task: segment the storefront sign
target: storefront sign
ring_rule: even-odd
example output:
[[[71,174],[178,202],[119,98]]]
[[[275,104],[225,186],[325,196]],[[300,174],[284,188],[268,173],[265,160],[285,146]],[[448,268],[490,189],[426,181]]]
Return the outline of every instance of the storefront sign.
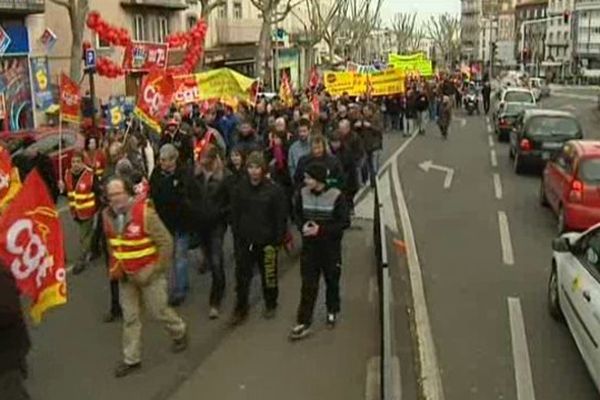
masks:
[[[164,69],[167,64],[167,59],[168,45],[159,43],[135,42],[125,49],[123,64],[123,69],[129,72],[147,72],[155,68]]]
[[[27,56],[11,56],[6,54],[0,58],[0,93],[4,93],[6,106],[5,108],[9,131],[14,131],[33,128],[34,124],[33,115],[32,93],[30,77],[30,64]]]
[[[39,57],[34,57],[30,58],[30,64],[35,102],[36,109],[44,111],[54,103],[52,93],[49,86],[49,73],[48,58],[44,56]]]

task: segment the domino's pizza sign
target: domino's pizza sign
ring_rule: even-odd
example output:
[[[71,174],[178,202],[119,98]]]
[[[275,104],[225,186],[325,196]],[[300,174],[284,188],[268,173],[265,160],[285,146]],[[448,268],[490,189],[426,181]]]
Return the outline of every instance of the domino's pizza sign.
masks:
[[[0,54],[4,54],[10,45],[12,40],[11,39],[3,28],[0,25]]]

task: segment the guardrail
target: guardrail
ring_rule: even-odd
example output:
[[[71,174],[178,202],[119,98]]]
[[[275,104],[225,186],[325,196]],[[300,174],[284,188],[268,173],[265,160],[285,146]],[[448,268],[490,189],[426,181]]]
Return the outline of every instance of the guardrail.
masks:
[[[381,217],[383,210],[383,205],[380,201],[379,194],[379,182],[373,187],[374,193],[374,240],[377,264],[379,293],[380,327],[380,396],[381,400],[399,400],[394,392],[394,381],[400,377],[393,378],[394,370],[393,365],[394,355],[393,346],[394,336],[393,317],[392,313],[391,278],[388,266],[388,258],[387,241],[385,223]]]

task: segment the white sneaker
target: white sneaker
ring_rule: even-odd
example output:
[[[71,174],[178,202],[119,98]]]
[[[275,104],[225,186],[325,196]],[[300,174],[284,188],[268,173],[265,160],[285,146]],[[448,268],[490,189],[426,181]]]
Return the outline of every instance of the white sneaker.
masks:
[[[209,312],[209,319],[214,320],[214,319],[218,319],[220,315],[220,313],[218,309],[212,306]]]
[[[303,324],[299,324],[294,327],[291,331],[289,335],[290,340],[300,340],[306,337],[310,334],[310,327],[307,325]]]

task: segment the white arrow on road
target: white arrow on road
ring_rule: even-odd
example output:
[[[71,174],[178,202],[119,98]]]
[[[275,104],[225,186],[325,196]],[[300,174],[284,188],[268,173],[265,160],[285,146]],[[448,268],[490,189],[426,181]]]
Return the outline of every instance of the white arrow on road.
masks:
[[[436,165],[430,160],[422,162],[418,165],[424,172],[428,172],[431,168],[432,169],[447,173],[444,182],[444,188],[446,189],[450,188],[454,174],[454,169],[448,167]]]

